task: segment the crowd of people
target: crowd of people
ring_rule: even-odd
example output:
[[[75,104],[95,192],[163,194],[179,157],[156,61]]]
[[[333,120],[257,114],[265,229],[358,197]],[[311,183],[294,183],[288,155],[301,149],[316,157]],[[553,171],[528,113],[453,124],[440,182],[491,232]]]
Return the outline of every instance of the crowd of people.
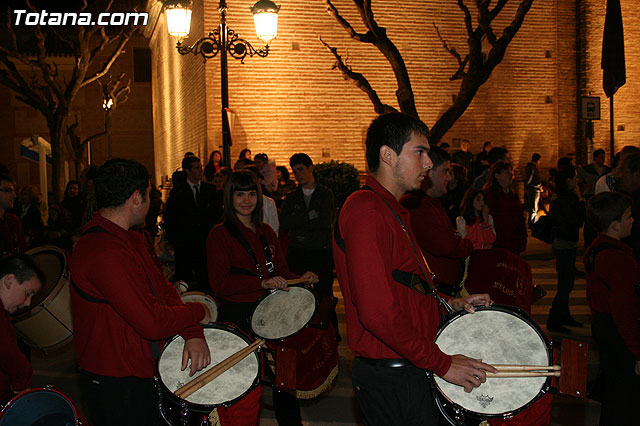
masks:
[[[638,283],[639,227],[632,222],[640,213],[640,148],[626,147],[616,154],[612,170],[604,164],[605,151],[595,150],[591,164],[578,168],[570,156],[561,157],[545,181],[539,168],[542,156],[535,152],[522,171],[524,203],[514,185],[514,168],[506,148],[485,143],[476,156],[465,139],[455,151],[447,144],[429,145],[426,125],[404,114],[385,114],[373,120],[366,136],[366,158],[369,171],[365,186],[337,207],[331,190],[315,181],[313,160],[304,152],[290,156],[289,167],[279,166],[265,154],[243,149],[232,168],[224,165],[220,151],[211,152],[206,164],[189,151],[172,177],[172,187],[165,205],[144,166],[132,160],[116,159],[84,169],[78,180],[68,181],[62,202],[50,205],[45,226],[37,190],[28,184],[17,189],[8,175],[0,173],[0,249],[5,257],[0,266],[0,295],[5,313],[0,338],[9,346],[0,363],[15,366],[15,374],[0,375],[0,402],[30,386],[32,370],[17,344],[7,314],[27,305],[42,285],[43,278],[28,256],[20,255],[29,249],[50,243],[71,253],[73,319],[78,363],[82,373],[81,389],[93,424],[156,424],[158,411],[153,379],[156,359],[164,341],[176,334],[185,338],[182,366],[194,374],[212,362],[202,325],[211,322],[210,312],[201,303],[182,303],[174,283],[184,282],[188,289],[214,295],[219,302],[218,321],[235,324],[246,335],[254,335],[248,320],[260,299],[271,289],[287,290],[289,279],[305,278],[321,299],[333,297],[334,266],[344,298],[349,345],[355,356],[352,375],[355,392],[367,424],[431,424],[437,416],[424,369],[469,390],[483,383],[493,366],[465,356],[443,354],[434,342],[443,305],[471,312],[492,302],[490,294],[467,295],[463,287],[468,258],[477,250],[500,249],[518,257],[526,250],[528,231],[548,216],[557,274],[557,291],[550,310],[547,330],[566,334],[583,325],[570,314],[569,298],[574,285],[580,228],[584,228],[588,298],[594,314],[593,333],[601,354],[601,369],[604,377],[603,420],[628,421],[621,406],[639,395],[640,335],[636,322],[640,314]],[[257,423],[261,390],[259,386],[240,402],[219,412],[224,425]],[[285,390],[273,391],[276,417],[280,425],[301,425],[299,401]],[[171,273],[155,254],[160,229],[172,249],[175,268]],[[401,402],[392,396],[404,391],[411,397]],[[330,321],[339,340],[336,311]]]

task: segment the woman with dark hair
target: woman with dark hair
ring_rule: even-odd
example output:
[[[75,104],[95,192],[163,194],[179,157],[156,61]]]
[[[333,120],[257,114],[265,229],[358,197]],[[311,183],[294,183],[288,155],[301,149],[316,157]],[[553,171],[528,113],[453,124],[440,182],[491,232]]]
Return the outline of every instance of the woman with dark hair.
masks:
[[[78,181],[74,180],[70,180],[65,188],[63,202],[62,200],[61,205],[68,213],[71,220],[71,229],[79,228],[81,226],[82,216],[84,209],[85,200],[80,191],[80,185]]]
[[[473,243],[474,249],[484,249],[491,248],[496,239],[496,235],[493,218],[489,213],[489,207],[486,205],[483,191],[478,189],[471,188],[465,192],[460,208],[461,216],[456,217],[456,224],[458,233],[461,237],[469,240]]]
[[[493,247],[500,248],[505,248],[518,255],[526,249],[527,239],[526,225],[523,206],[513,191],[511,187],[513,180],[513,168],[511,164],[504,161],[497,161],[491,166],[486,184],[484,186],[485,199],[494,219],[494,223],[496,235],[496,241]]]
[[[252,160],[252,157],[251,150],[247,148],[241,150],[238,159],[241,160]]]
[[[204,172],[205,179],[211,184],[215,175],[220,169],[222,165],[221,163],[222,159],[222,155],[219,150],[215,150],[210,154],[208,163],[205,165]]]
[[[567,333],[571,331],[566,326],[582,327],[582,323],[575,320],[571,315],[569,307],[569,296],[574,286],[575,274],[576,251],[579,238],[579,230],[583,225],[585,217],[585,205],[576,192],[577,177],[576,170],[566,156],[558,160],[558,169],[551,169],[550,173],[553,178],[555,195],[551,202],[550,211],[554,237],[552,247],[556,262],[557,282],[558,288],[551,307],[547,325],[548,330]]]
[[[463,165],[456,163],[450,163],[451,179],[447,185],[447,191],[441,198],[441,203],[453,225],[455,225],[456,219],[460,214],[460,207],[463,197],[468,186],[468,174],[467,169]]]
[[[259,299],[271,289],[280,289],[287,290],[287,280],[299,278],[289,270],[275,233],[262,219],[262,194],[256,175],[250,171],[243,171],[231,173],[226,185],[224,196],[224,221],[212,229],[207,240],[207,259],[210,286],[215,295],[222,300],[217,321],[234,323],[247,334],[252,335],[249,319]],[[285,392],[275,389],[273,395],[276,414],[279,424],[301,424],[300,410],[297,399]],[[318,281],[317,275],[312,272],[306,272],[301,278],[308,278],[313,284]]]

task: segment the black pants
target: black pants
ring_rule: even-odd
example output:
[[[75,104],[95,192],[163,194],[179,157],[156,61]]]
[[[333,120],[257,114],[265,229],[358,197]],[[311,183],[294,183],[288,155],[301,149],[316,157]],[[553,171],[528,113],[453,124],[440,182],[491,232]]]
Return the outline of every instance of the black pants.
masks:
[[[397,368],[390,368],[371,365],[355,357],[353,364],[352,373],[353,387],[367,426],[424,426],[439,425],[439,416],[431,395],[431,386],[425,371],[412,366]]]
[[[206,250],[204,241],[195,241],[191,242],[184,242],[176,243],[174,247],[175,265],[175,280],[184,280],[188,285],[190,291],[210,292],[208,277],[206,258]]]
[[[604,386],[600,421],[600,426],[629,426],[638,424],[637,406],[640,401],[640,376],[635,374],[635,357],[625,344],[610,314],[602,313],[595,313],[592,327],[592,332],[600,354],[601,379]]]
[[[559,250],[554,248],[553,250],[556,260],[557,284],[557,292],[554,298],[550,312],[549,322],[556,322],[561,323],[570,317],[569,300],[570,292],[574,289],[575,274],[576,248]]]
[[[301,426],[302,424],[299,402],[296,398],[287,392],[278,390],[273,388],[273,405],[277,421],[280,426]],[[218,322],[227,322],[235,324],[244,332],[250,336],[254,336],[250,326],[249,317],[255,308],[256,304],[252,302],[240,303],[225,301],[223,300],[219,309]],[[263,365],[265,369],[265,374],[275,375],[270,369],[269,365],[266,361]]]
[[[94,426],[158,426],[162,424],[159,417],[157,393],[154,384],[154,380],[134,377],[125,377],[121,378],[102,376],[86,372],[82,372],[80,376],[80,387],[84,401],[87,407],[91,421]]]

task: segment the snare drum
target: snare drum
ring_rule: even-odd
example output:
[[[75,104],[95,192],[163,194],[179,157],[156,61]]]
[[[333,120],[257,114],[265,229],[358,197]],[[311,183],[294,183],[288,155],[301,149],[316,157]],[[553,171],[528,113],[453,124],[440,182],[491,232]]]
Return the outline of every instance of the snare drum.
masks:
[[[442,326],[434,341],[443,352],[450,355],[461,354],[493,364],[553,365],[553,351],[549,340],[539,326],[523,310],[509,306],[495,305],[487,308],[479,306],[474,314],[466,312],[457,313]],[[467,394],[463,387],[452,384],[435,375],[434,383],[437,390],[436,402],[442,413],[452,424],[463,424],[465,417],[484,419],[493,418],[509,418],[519,413],[547,394],[551,383],[551,377],[508,378],[488,378],[484,383]]]
[[[307,327],[317,307],[316,295],[308,286],[289,286],[289,291],[278,290],[268,293],[260,299],[251,316],[250,322],[253,332],[258,336],[267,340],[267,346],[272,350],[275,375],[274,387],[292,391],[297,398],[308,399],[317,396],[329,387],[337,375],[338,369],[337,343],[333,327],[322,329]]]
[[[15,328],[30,346],[44,350],[49,350],[63,345],[71,341],[73,337],[73,331],[70,299],[69,276],[65,252],[56,246],[42,246],[25,252],[32,257],[36,265],[42,272],[45,278],[42,289],[32,298],[31,306],[20,309],[12,315]]]
[[[173,394],[176,390],[203,373],[206,369],[198,372],[189,378],[189,368],[181,371],[184,339],[177,335],[166,343],[159,357],[157,366],[160,401],[160,412],[165,421],[174,426],[186,424],[191,425],[207,424],[210,413],[217,407],[229,407],[250,393],[259,383],[261,376],[261,366],[259,356],[255,351],[237,364],[183,400]],[[251,339],[233,327],[220,324],[210,324],[204,326],[204,333],[211,355],[211,365],[217,364],[252,343]]]
[[[192,291],[180,294],[181,299],[184,303],[191,302],[198,302],[204,304],[208,308],[211,318],[211,322],[215,322],[218,317],[218,306],[215,300],[209,295],[205,293],[201,292]]]
[[[82,425],[78,411],[72,401],[61,391],[52,386],[47,386],[43,388],[37,388],[25,391],[16,396],[8,402],[0,412],[0,426],[24,426],[47,425],[78,426]]]

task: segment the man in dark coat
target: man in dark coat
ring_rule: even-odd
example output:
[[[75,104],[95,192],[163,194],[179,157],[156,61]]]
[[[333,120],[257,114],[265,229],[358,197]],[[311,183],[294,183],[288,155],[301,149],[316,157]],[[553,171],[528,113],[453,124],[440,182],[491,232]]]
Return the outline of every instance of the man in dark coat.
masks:
[[[208,287],[205,246],[206,240],[211,229],[219,220],[221,211],[221,204],[216,195],[216,187],[202,180],[203,176],[203,167],[199,158],[195,157],[184,157],[181,167],[186,175],[186,184],[176,186],[171,190],[164,215],[164,223],[168,241],[173,245],[175,256],[175,280],[185,280],[191,290],[207,291]]]

